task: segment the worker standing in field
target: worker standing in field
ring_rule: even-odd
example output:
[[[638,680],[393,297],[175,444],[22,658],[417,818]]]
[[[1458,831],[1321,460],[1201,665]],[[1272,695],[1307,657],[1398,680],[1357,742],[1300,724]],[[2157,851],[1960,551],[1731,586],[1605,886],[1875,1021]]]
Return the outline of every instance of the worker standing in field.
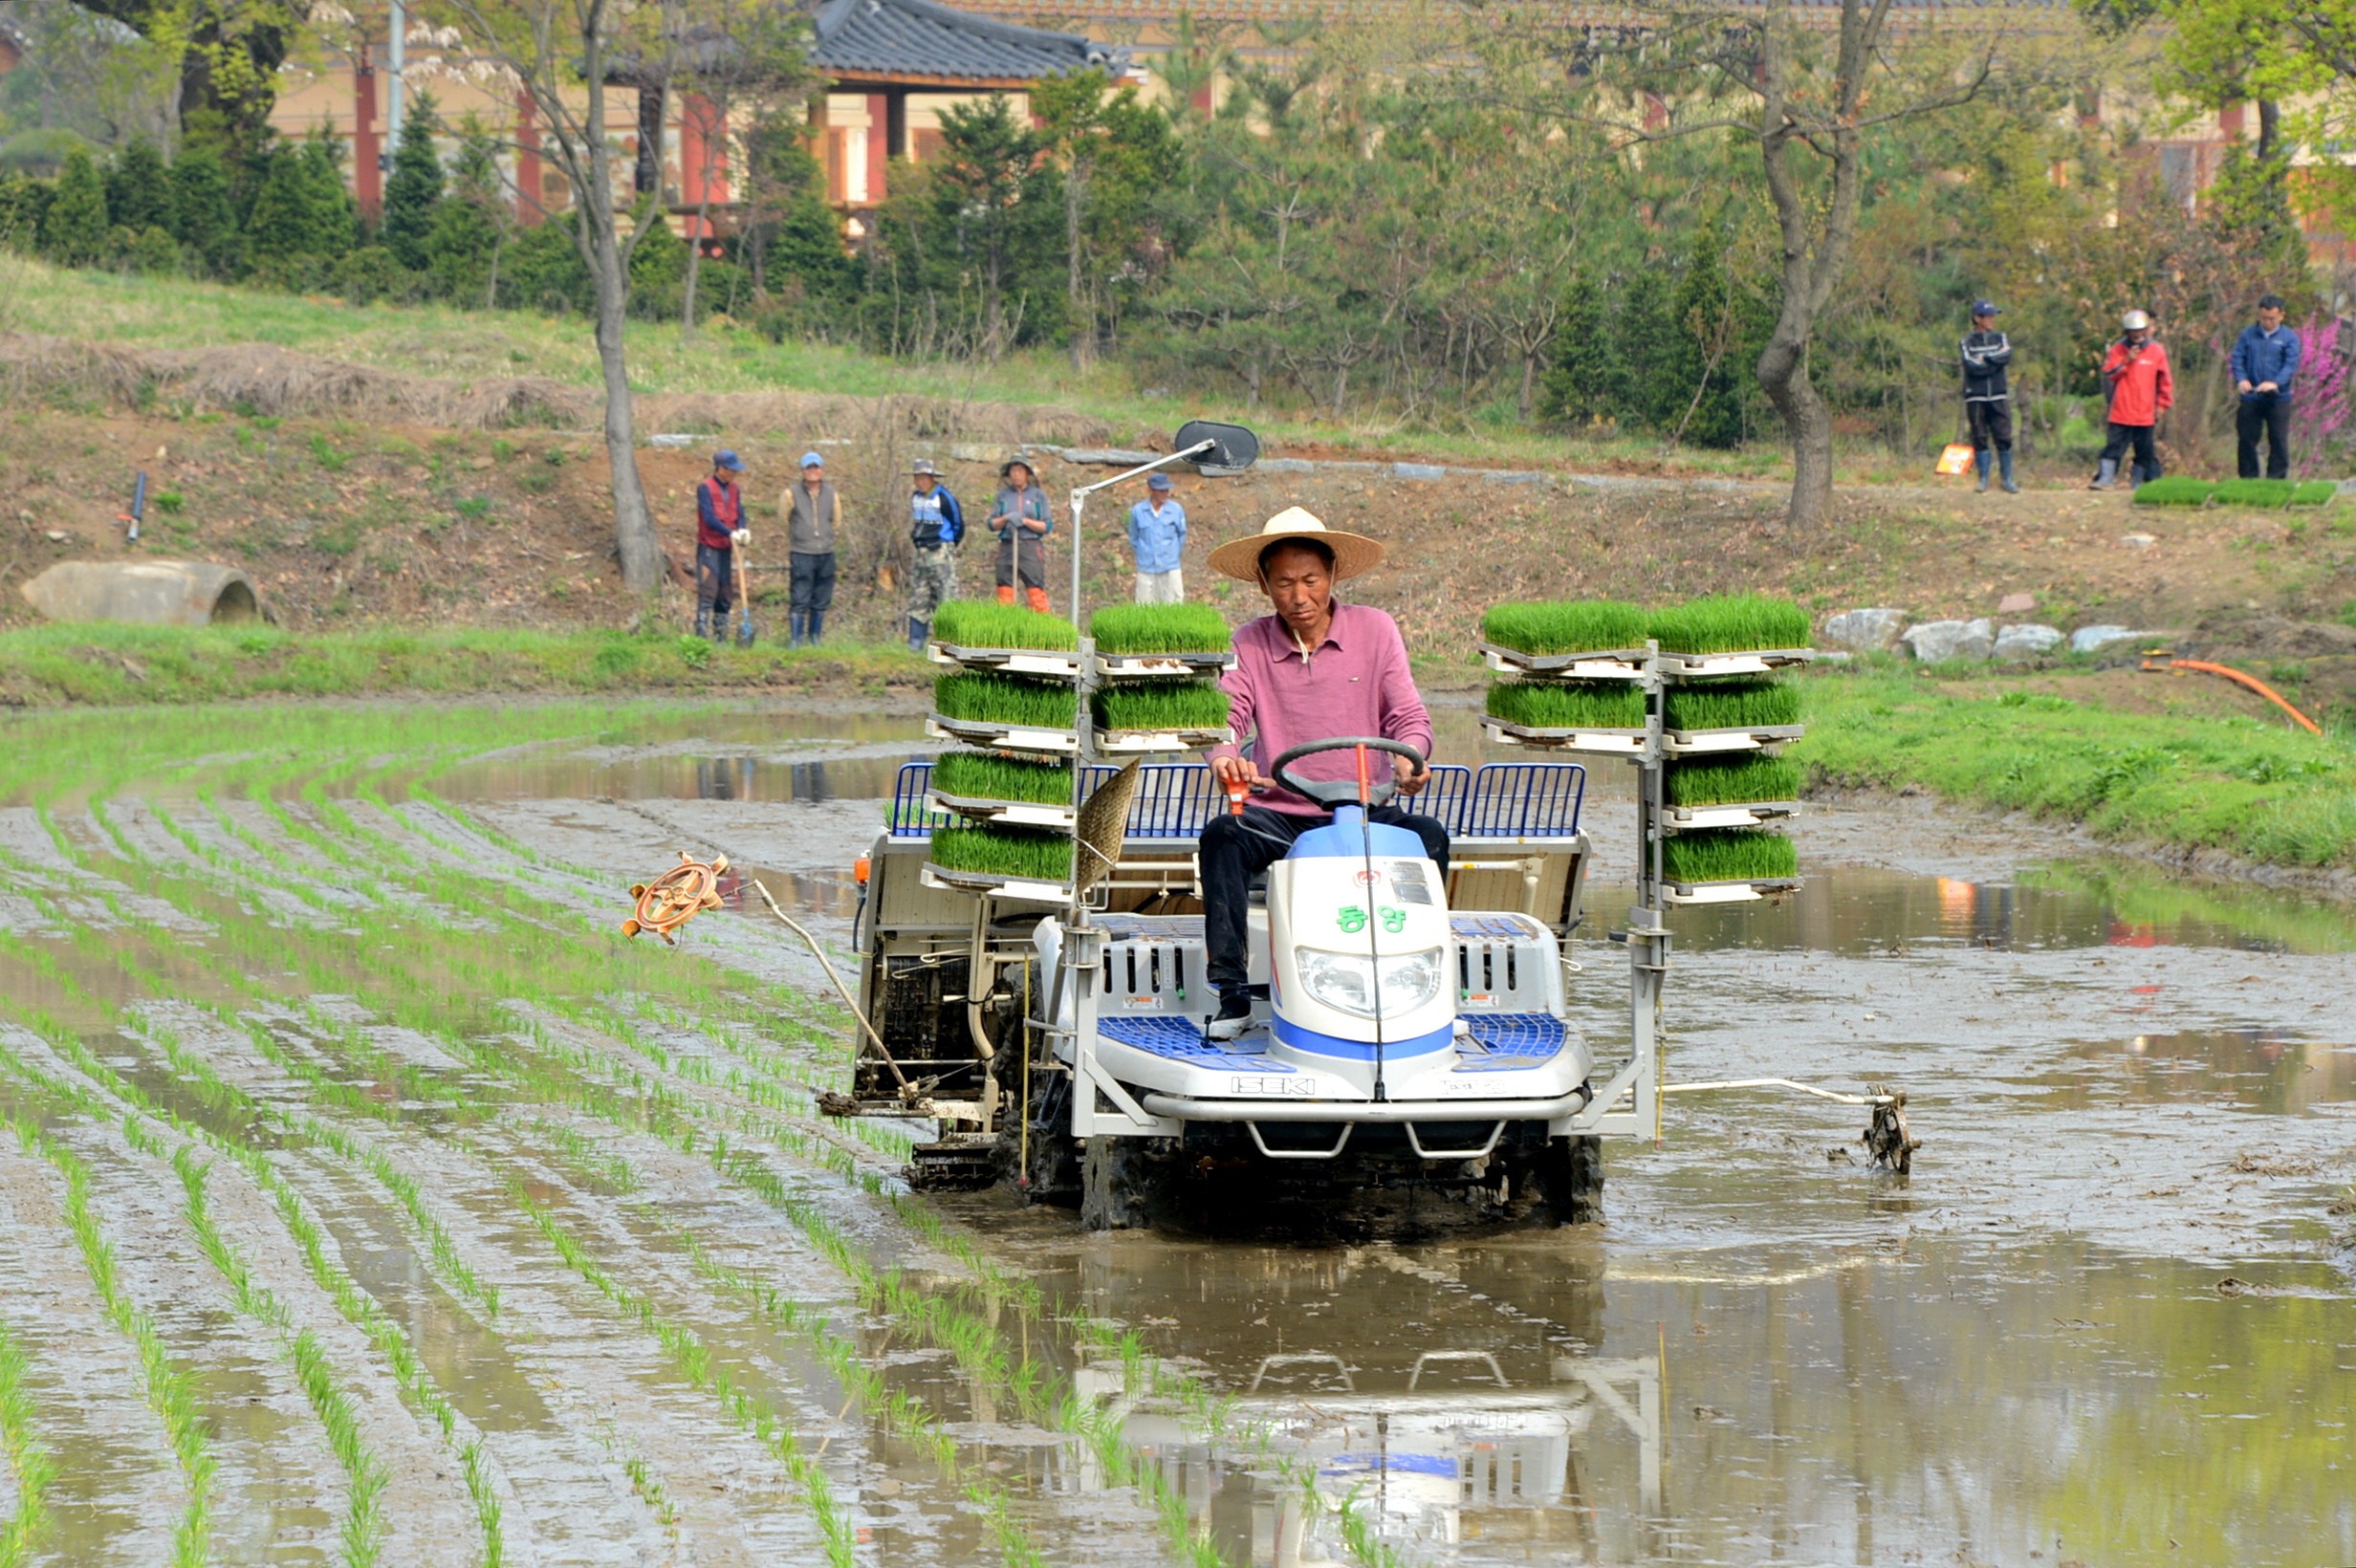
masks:
[[[2153,438],[2157,418],[2172,404],[2172,380],[2165,348],[2155,339],[2149,315],[2135,308],[2123,316],[2123,338],[2111,344],[2100,372],[2108,399],[2108,438],[2101,454],[2093,490],[2108,490],[2116,484],[2120,459],[2132,445],[2134,458],[2129,479],[2138,486],[2163,476]]]
[[[733,547],[749,542],[740,491],[734,476],[745,471],[745,465],[736,452],[723,449],[715,453],[711,475],[697,486],[698,524],[696,553],[696,635],[726,642],[729,634],[728,616],[733,601]]]
[[[998,538],[995,577],[997,598],[1001,603],[1015,603],[1017,585],[1024,591],[1030,608],[1042,613],[1049,611],[1043,541],[1054,526],[1045,491],[1036,486],[1033,470],[1027,462],[1016,457],[1001,467],[1002,486],[996,495],[988,526]]]
[[[788,528],[791,575],[790,646],[816,645],[821,641],[824,616],[831,606],[836,578],[840,495],[826,479],[822,456],[810,450],[800,460],[801,481],[783,497],[779,509]]]
[[[1147,479],[1148,497],[1134,504],[1128,519],[1128,534],[1135,562],[1135,602],[1142,604],[1176,604],[1185,600],[1182,562],[1188,525],[1184,508],[1174,499],[1172,481],[1166,472],[1156,470]]]
[[[2007,336],[1995,326],[1999,307],[1982,298],[1972,306],[1972,329],[1960,341],[1964,401],[1977,472],[1977,490],[1985,493],[1990,484],[1991,446],[1995,451],[2005,493],[2018,493],[2019,488],[2014,478],[2013,424],[2009,403],[2008,369],[2012,352]]]
[[[2256,324],[2243,330],[2231,352],[2231,368],[2240,401],[2237,412],[2237,473],[2242,478],[2258,478],[2258,444],[2262,434],[2268,446],[2265,478],[2288,479],[2287,431],[2293,381],[2300,367],[2302,347],[2298,334],[2284,323],[2284,305],[2280,296],[2269,293],[2258,301]]]
[[[928,639],[930,623],[940,603],[957,597],[955,552],[965,534],[961,512],[953,495],[939,481],[938,470],[929,460],[919,459],[914,462],[911,512],[912,562],[908,614],[909,649],[921,655]]]

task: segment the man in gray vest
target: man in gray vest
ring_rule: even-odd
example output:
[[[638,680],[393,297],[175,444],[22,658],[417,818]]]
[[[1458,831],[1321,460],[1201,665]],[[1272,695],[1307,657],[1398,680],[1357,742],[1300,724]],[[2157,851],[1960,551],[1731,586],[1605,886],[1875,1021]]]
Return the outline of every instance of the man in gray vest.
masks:
[[[800,458],[801,479],[781,500],[780,513],[787,526],[791,574],[790,646],[817,645],[821,640],[824,615],[831,607],[837,570],[836,552],[840,505],[837,490],[825,478],[823,457],[811,450]]]

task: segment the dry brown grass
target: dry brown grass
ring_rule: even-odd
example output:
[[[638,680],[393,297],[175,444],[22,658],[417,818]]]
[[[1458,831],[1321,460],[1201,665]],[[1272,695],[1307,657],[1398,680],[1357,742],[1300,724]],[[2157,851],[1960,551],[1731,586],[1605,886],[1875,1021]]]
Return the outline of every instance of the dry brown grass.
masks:
[[[462,381],[417,377],[252,342],[192,350],[135,350],[36,334],[0,334],[0,381],[15,401],[62,402],[133,408],[152,400],[180,402],[204,410],[238,411],[269,417],[362,415],[449,428],[586,427],[599,422],[599,392],[537,377]],[[1067,408],[905,395],[879,398],[782,392],[644,394],[635,401],[640,429],[864,436],[879,423],[921,438],[1064,445],[1105,441],[1112,430],[1103,421]]]

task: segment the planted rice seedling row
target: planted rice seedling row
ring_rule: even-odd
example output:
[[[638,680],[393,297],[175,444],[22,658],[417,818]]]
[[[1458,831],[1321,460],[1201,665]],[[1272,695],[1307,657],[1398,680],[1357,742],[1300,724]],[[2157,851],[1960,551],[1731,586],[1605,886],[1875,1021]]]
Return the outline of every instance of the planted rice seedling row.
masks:
[[[28,1383],[31,1361],[5,1320],[0,1320],[0,1464],[6,1467],[16,1500],[14,1511],[0,1522],[0,1568],[22,1568],[48,1517],[48,1489],[55,1474],[55,1465],[35,1426],[35,1403]]]

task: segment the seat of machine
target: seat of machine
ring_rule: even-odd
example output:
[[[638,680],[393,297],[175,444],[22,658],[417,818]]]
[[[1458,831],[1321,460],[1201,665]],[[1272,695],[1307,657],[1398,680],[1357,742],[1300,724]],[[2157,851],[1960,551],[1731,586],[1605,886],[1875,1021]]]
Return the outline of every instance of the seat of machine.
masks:
[[[1256,1054],[1233,1051],[1205,1037],[1200,1020],[1188,1016],[1105,1016],[1099,1019],[1098,1032],[1101,1036],[1167,1059],[1212,1070],[1288,1075],[1300,1070],[1293,1064]]]

